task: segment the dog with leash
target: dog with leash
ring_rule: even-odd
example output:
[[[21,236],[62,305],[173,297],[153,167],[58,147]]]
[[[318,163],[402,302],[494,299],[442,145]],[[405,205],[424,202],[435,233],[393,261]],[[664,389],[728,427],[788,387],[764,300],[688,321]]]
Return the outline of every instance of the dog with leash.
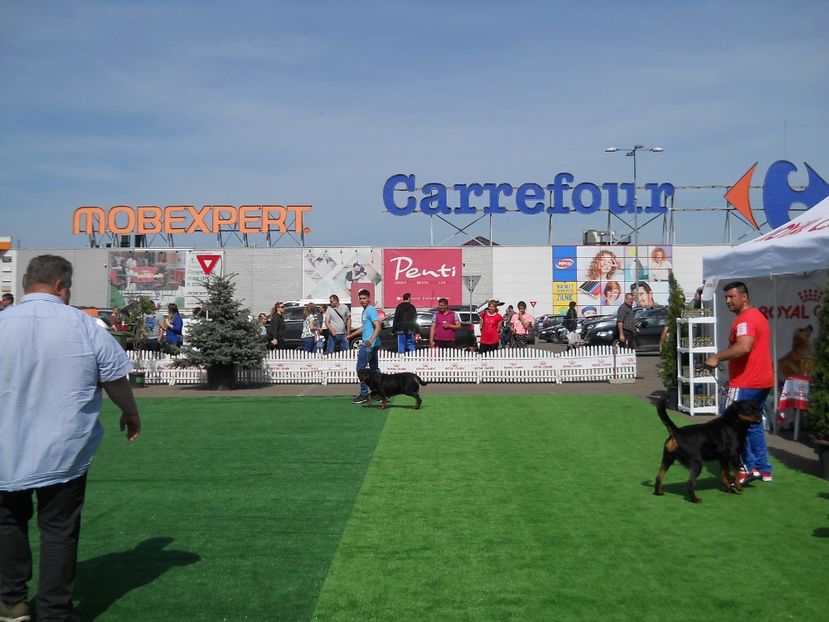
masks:
[[[367,401],[367,405],[371,404],[371,399],[375,396],[381,397],[381,409],[386,409],[388,405],[388,397],[401,394],[414,397],[416,401],[415,409],[419,409],[422,402],[419,392],[419,388],[428,384],[415,373],[408,372],[389,374],[373,372],[369,369],[362,369],[358,371],[359,380],[369,386],[370,392]]]
[[[696,494],[696,482],[705,461],[719,460],[721,469],[720,473],[723,486],[727,492],[742,491],[742,484],[739,477],[740,456],[744,446],[749,426],[761,420],[759,406],[753,401],[737,401],[732,403],[721,416],[705,423],[679,427],[668,417],[666,406],[666,400],[662,399],[657,406],[659,417],[670,433],[664,445],[661,465],[656,477],[654,495],[664,495],[663,480],[666,472],[676,460],[689,469],[688,492],[689,499],[696,504],[702,501]],[[734,477],[730,478],[730,469],[733,469]]]

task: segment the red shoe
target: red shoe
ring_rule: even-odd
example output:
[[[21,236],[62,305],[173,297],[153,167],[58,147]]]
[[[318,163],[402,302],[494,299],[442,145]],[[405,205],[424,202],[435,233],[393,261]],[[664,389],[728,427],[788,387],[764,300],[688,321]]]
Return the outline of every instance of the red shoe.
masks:
[[[746,470],[741,468],[738,475],[740,484],[743,485],[747,483],[761,478],[761,474],[758,470],[754,469],[750,472]]]
[[[761,478],[763,482],[771,482],[773,481],[772,474],[771,472],[762,472],[761,474]]]

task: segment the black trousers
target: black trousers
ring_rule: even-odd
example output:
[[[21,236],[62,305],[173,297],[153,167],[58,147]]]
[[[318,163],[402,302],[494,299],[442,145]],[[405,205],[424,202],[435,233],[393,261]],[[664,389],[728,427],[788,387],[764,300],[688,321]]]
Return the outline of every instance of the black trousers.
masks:
[[[51,622],[76,620],[71,601],[75,583],[81,511],[85,497],[86,479],[85,475],[65,483],[34,489],[10,492],[0,492],[0,598],[9,605],[28,599],[28,583],[32,577],[32,556],[27,526],[33,515],[33,495],[37,497],[37,520],[40,534],[39,587],[36,603],[37,619],[41,622]]]
[[[628,330],[624,330],[625,342],[625,347],[636,349],[637,345],[637,335],[636,331]]]

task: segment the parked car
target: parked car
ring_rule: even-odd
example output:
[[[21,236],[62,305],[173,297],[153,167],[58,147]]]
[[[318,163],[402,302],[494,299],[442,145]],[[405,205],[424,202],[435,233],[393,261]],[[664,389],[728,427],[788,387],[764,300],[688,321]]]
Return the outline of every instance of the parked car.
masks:
[[[563,328],[563,316],[556,316],[548,320],[543,321],[537,331],[537,335],[539,339],[551,343],[558,340],[558,331]]]
[[[381,320],[381,330],[380,334],[381,346],[384,350],[397,351],[398,344],[397,335],[392,330],[394,316],[393,314]],[[420,311],[417,315],[417,326],[420,339],[415,342],[417,349],[429,347],[429,336],[434,313]],[[459,348],[477,347],[477,340],[474,329],[474,324],[461,320],[462,328],[455,330],[455,345]],[[358,337],[354,344],[358,346],[361,341]]]
[[[665,326],[667,317],[667,307],[656,307],[645,311],[640,316],[637,322],[637,327],[639,330],[637,337],[637,353],[659,353],[659,348],[661,336]]]
[[[456,305],[452,306],[449,306],[448,309],[454,311],[462,325],[471,324],[473,325],[476,339],[480,340],[480,323],[481,321],[479,312],[475,311],[470,311],[468,306],[463,306]],[[438,311],[437,306],[428,310],[429,313],[434,313]]]
[[[639,330],[637,337],[637,354],[658,353],[660,337],[664,328],[668,310],[664,307],[640,308],[636,310],[637,326]],[[604,316],[589,324],[585,323],[586,331],[582,336],[582,344],[587,345],[611,345],[618,338],[616,332],[616,316]]]

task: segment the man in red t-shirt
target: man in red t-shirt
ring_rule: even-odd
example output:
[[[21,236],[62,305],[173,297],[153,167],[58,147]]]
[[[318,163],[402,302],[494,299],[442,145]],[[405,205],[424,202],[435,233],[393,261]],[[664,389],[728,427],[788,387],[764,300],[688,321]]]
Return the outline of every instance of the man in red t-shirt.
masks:
[[[500,336],[503,325],[503,318],[498,312],[496,300],[490,300],[486,309],[481,315],[481,331],[480,346],[479,350],[481,354],[488,352],[497,350],[500,342]]]
[[[710,356],[705,362],[706,366],[713,369],[722,361],[728,361],[729,375],[729,391],[725,406],[736,400],[746,400],[758,402],[761,415],[765,414],[766,399],[774,383],[774,379],[770,343],[770,330],[767,320],[760,311],[750,305],[748,290],[744,282],[734,281],[726,284],[723,288],[728,309],[736,314],[729,337],[729,348]],[[769,462],[764,430],[762,423],[750,425],[742,458],[744,466],[739,479],[744,483],[753,479],[761,479],[765,482],[772,482],[772,468]]]

